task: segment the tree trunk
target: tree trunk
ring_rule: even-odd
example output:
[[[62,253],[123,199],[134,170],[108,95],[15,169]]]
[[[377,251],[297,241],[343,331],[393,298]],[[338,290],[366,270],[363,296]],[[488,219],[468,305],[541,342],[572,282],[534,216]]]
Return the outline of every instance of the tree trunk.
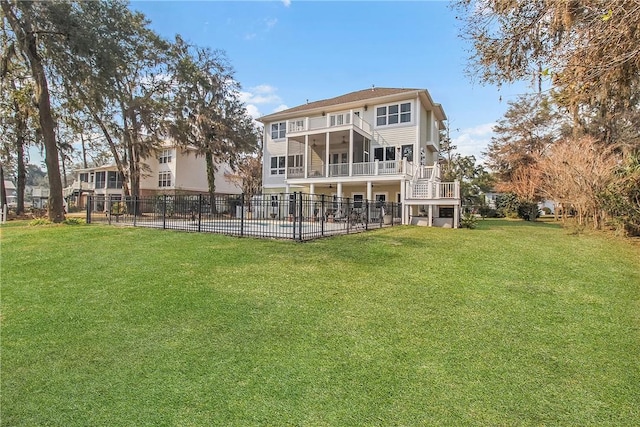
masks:
[[[80,133],[81,145],[82,154],[83,164],[83,168],[88,168],[87,156],[86,151],[86,147],[84,139],[83,132]]]
[[[16,211],[17,215],[24,214],[25,208],[24,198],[25,194],[26,182],[26,169],[24,159],[25,156],[24,151],[24,135],[23,130],[19,130],[19,138],[17,141],[17,180],[16,184],[17,196],[17,206]]]
[[[87,102],[87,98],[81,88],[76,88],[82,100],[85,107],[101,129],[106,140],[117,167],[120,172],[123,176],[123,192],[125,196],[130,195],[130,192],[127,178],[127,174],[120,155],[119,154],[115,143],[111,137],[106,125],[102,119]]]
[[[5,208],[3,207],[7,205],[7,197],[5,185],[4,180],[4,170],[2,164],[0,164],[0,208]]]
[[[211,208],[213,213],[216,213],[215,196],[215,173],[217,169],[213,160],[213,155],[209,152],[205,153],[206,166],[206,170],[208,183],[209,195],[211,203]]]
[[[64,221],[64,212],[62,196],[62,184],[59,166],[58,149],[56,140],[54,120],[52,116],[48,84],[42,60],[37,49],[37,43],[28,14],[23,13],[21,23],[8,1],[2,0],[0,4],[7,19],[17,39],[20,49],[28,59],[35,85],[34,93],[39,113],[39,121],[45,149],[45,162],[47,169],[49,188],[48,217],[51,222],[58,223]]]
[[[26,181],[26,170],[24,160],[25,135],[27,128],[27,116],[20,107],[21,107],[16,98],[13,102],[14,112],[14,117],[16,129],[16,141],[17,163],[17,183],[16,181],[17,201],[16,214],[19,215],[24,214],[25,209],[24,204],[24,200]],[[14,80],[11,81],[12,90],[15,91],[17,90]]]

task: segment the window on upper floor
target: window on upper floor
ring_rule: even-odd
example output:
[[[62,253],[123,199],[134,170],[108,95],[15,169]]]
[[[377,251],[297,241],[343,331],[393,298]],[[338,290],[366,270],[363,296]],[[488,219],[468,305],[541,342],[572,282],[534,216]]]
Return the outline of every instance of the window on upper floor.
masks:
[[[340,126],[351,123],[351,117],[350,113],[339,113],[341,114],[336,114],[330,115],[330,125],[331,127],[336,126]]]
[[[171,187],[171,172],[167,171],[161,171],[163,172],[159,172],[158,179],[158,187]]]
[[[411,122],[411,103],[399,103],[397,104],[393,104],[382,106],[376,108],[376,125],[379,126],[395,125],[399,123],[407,123]]]
[[[113,171],[109,171],[107,174],[107,188],[122,188],[123,184],[123,176],[119,172]]]
[[[303,165],[303,156],[302,154],[299,154],[295,155],[290,155],[288,161],[288,166],[289,168],[293,168],[302,167]]]
[[[160,164],[165,163],[171,163],[172,159],[172,150],[170,149],[165,149],[161,151],[161,152],[158,159]]]
[[[297,132],[304,131],[305,129],[305,121],[301,119],[297,120],[295,120],[289,121],[289,132]]]
[[[88,182],[89,173],[80,173],[80,181],[83,182]]]
[[[282,175],[285,173],[286,157],[284,156],[272,156],[270,162],[270,175]]]
[[[105,188],[106,178],[106,173],[104,172],[96,172],[95,177],[95,182],[96,180],[95,187],[98,188]]]
[[[286,122],[282,122],[278,123],[272,123],[271,126],[271,139],[274,140],[284,139],[286,136]]]

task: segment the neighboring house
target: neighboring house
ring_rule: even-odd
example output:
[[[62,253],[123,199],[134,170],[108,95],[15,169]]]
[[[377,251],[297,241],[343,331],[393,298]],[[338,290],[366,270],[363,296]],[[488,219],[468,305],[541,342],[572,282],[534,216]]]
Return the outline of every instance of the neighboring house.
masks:
[[[208,192],[208,183],[206,173],[206,164],[204,156],[197,156],[194,149],[184,149],[168,144],[156,151],[156,156],[144,159],[144,165],[140,185],[140,197],[148,197],[158,195],[179,195],[200,194]],[[95,205],[92,210],[104,210],[104,199],[115,200],[121,200],[124,194],[123,189],[123,176],[119,173],[116,164],[76,170],[74,183],[65,190],[65,197],[69,198],[75,202],[76,206],[82,208],[86,207],[88,195],[94,195]],[[232,180],[227,177],[233,173],[227,164],[218,165],[218,170],[215,175],[216,194],[241,194],[241,188]]]
[[[265,195],[276,193],[306,192],[315,195],[352,198],[354,202],[365,199],[386,202],[402,203],[401,218],[403,224],[416,223],[427,225],[458,227],[461,201],[458,182],[441,182],[438,162],[440,146],[439,130],[444,129],[445,114],[441,105],[434,102],[426,89],[371,88],[324,100],[309,103],[258,118],[265,126],[264,137],[263,191]]]
[[[41,187],[33,187],[31,190],[32,207],[38,209],[45,209],[47,206],[49,195],[49,188]]]
[[[17,191],[15,186],[13,182],[9,180],[4,180],[4,185],[6,193],[7,204],[8,206],[15,207],[17,203]],[[0,203],[1,205],[1,200]]]
[[[496,209],[498,204],[498,202],[499,198],[505,193],[502,193],[491,190],[492,191],[485,192],[484,195],[485,204],[490,208],[492,209]]]

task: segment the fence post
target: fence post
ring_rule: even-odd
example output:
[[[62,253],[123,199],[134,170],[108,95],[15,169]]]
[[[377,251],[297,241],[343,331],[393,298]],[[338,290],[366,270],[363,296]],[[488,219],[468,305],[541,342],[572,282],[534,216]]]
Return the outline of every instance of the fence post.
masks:
[[[346,231],[348,235],[350,232],[351,224],[351,207],[350,198],[346,198],[346,208],[344,208],[344,203],[342,209],[344,210],[343,215],[346,221]]]
[[[198,195],[198,224],[197,228],[198,232],[201,232],[201,226],[202,210],[203,198],[201,193],[199,194]]]
[[[163,196],[163,208],[162,212],[163,216],[163,229],[166,229],[166,216],[167,200],[167,196],[165,193]]]
[[[324,236],[324,231],[325,217],[326,219],[325,212],[325,194],[322,194],[321,197],[321,212],[320,210],[321,216],[321,236]]]
[[[241,204],[240,203],[241,211],[240,236],[243,237],[244,235],[244,193],[242,193],[241,196],[240,200]]]
[[[138,197],[136,194],[133,199],[133,224],[135,228],[137,222],[138,204]]]
[[[292,237],[294,241],[296,237],[296,218],[297,208],[296,210],[297,204],[297,193],[293,191],[293,211],[292,213],[291,206],[291,193],[287,193],[288,198],[287,203],[288,201],[288,208],[287,210],[289,218],[292,218],[292,231],[293,235]]]
[[[302,234],[303,214],[303,195],[302,191],[298,193],[300,197],[299,210],[299,240],[302,241]]]
[[[107,196],[109,197],[105,197],[105,205],[106,203],[107,212],[108,224],[111,225],[111,195]]]
[[[91,223],[91,208],[93,201],[93,196],[89,195],[87,198],[86,211],[86,223],[89,224]]]
[[[369,218],[369,201],[368,198],[365,202],[365,212],[364,216],[365,226],[365,230],[368,230]]]

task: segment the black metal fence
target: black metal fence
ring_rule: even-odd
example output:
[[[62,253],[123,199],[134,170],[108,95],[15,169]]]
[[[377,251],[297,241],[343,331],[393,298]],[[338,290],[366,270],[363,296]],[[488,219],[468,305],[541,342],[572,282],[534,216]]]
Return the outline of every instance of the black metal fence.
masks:
[[[396,203],[308,194],[297,192],[254,196],[250,201],[243,195],[233,195],[217,196],[212,200],[209,195],[162,195],[145,198],[130,198],[90,196],[88,200],[86,214],[87,223],[104,223],[199,232],[207,232],[238,236],[287,239],[303,241],[331,235],[355,233],[401,223],[401,205]]]

